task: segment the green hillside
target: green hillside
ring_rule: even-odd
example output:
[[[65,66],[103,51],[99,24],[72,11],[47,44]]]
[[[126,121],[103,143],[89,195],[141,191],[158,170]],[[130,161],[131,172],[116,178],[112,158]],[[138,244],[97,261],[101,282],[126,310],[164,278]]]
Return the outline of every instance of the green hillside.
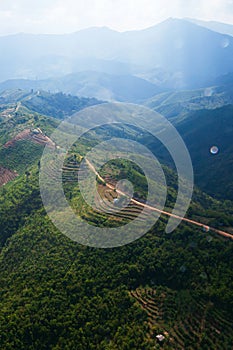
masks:
[[[179,344],[179,349],[199,349],[195,344],[197,338],[202,349],[228,349],[232,341],[231,333],[227,333],[232,328],[232,264],[233,242],[205,233],[194,227],[181,224],[177,230],[168,236],[164,232],[166,218],[161,219],[146,236],[138,241],[118,249],[102,250],[83,247],[71,241],[57,231],[45,214],[39,195],[38,180],[38,169],[34,168],[27,179],[23,176],[2,190],[0,199],[1,204],[1,217],[5,218],[0,224],[2,246],[0,260],[1,297],[0,320],[0,344],[3,349],[77,349],[77,343],[80,349],[152,349],[156,344],[155,335],[162,332],[167,337],[165,349],[173,349],[174,342]],[[143,308],[136,301],[132,291],[139,289],[159,290],[158,297],[152,296],[154,306]],[[193,331],[194,323],[207,320],[205,325]],[[222,334],[215,337],[213,344],[212,327]],[[218,202],[213,202],[212,213],[218,212]],[[153,313],[157,307],[162,308],[159,315]],[[79,193],[74,191],[74,199],[78,200]],[[159,306],[163,297],[165,306]],[[193,215],[197,215],[194,204]],[[191,313],[187,321],[187,312]]]
[[[19,104],[32,112],[35,112],[44,115],[50,116],[58,119],[62,119],[75,113],[79,111],[84,108],[102,103],[102,102],[94,98],[89,98],[73,96],[61,92],[57,93],[52,93],[38,89],[34,90],[34,89],[27,90],[19,89],[9,89],[0,92],[0,105],[12,105]]]
[[[194,170],[195,184],[205,192],[216,198],[233,200],[233,181],[232,177],[233,167],[232,157],[233,147],[232,143],[233,131],[233,104],[228,104],[218,108],[208,109],[207,107],[197,110],[193,110],[189,108],[185,111],[182,106],[180,110],[176,108],[172,109],[173,116],[170,120],[182,137],[190,153]],[[148,145],[162,163],[174,168],[173,162],[164,146],[147,133],[139,138],[141,141]],[[218,147],[218,153],[214,155],[210,151],[213,146]],[[164,103],[162,110],[169,109],[171,105]]]
[[[232,86],[227,86],[218,85],[222,82],[218,80],[218,84],[209,87],[196,90],[170,91],[156,95],[152,98],[147,100],[144,104],[148,107],[160,113],[165,116],[174,123],[177,123],[185,118],[187,114],[191,111],[198,111],[203,109],[212,110],[216,109],[228,104],[232,104],[233,102]]]
[[[184,222],[171,234],[166,234],[165,229],[168,218],[164,215],[144,237],[126,246],[110,249],[99,249],[82,246],[70,240],[56,229],[45,212],[40,195],[39,182],[40,157],[44,146],[34,142],[31,136],[27,139],[17,139],[22,132],[31,128],[39,128],[48,136],[58,124],[57,120],[40,114],[21,106],[11,106],[12,102],[1,110],[0,165],[10,169],[16,169],[20,175],[0,189],[0,349],[9,350],[39,349],[50,350],[106,350],[179,349],[228,350],[232,347],[233,291],[232,266],[233,241]],[[77,181],[77,174],[82,158],[91,147],[109,136],[122,136],[121,126],[108,127],[90,132],[72,146],[61,171],[65,195],[74,211],[93,225],[110,227],[124,224],[137,217],[141,210],[139,206],[131,204],[119,213],[103,213],[94,210],[84,203]],[[217,201],[195,188],[193,199],[186,217],[232,233],[233,203],[229,201]],[[127,175],[134,184],[137,198],[142,200],[146,197],[147,187],[143,172],[136,166],[120,159],[108,163],[100,171],[106,182],[114,183]],[[171,210],[176,197],[177,177],[171,169],[163,166],[168,185],[167,210]],[[205,110],[196,116],[197,121],[205,116],[206,123],[202,128],[206,130],[212,116],[215,124],[220,114],[227,116],[215,128],[220,130],[220,124],[229,123],[231,107],[226,107],[224,115],[220,109],[215,111],[216,119]],[[98,182],[98,191],[112,202],[116,195],[114,190],[106,191],[106,183]],[[124,136],[133,140],[138,138],[138,131],[125,127]],[[185,121],[179,126],[188,137],[189,129]],[[155,337],[159,334],[166,336],[164,342],[160,345]],[[202,127],[196,131],[201,135]],[[196,118],[190,116],[192,123]],[[4,146],[11,141],[10,147]],[[147,140],[144,133],[142,139]],[[226,145],[230,142],[225,138]]]

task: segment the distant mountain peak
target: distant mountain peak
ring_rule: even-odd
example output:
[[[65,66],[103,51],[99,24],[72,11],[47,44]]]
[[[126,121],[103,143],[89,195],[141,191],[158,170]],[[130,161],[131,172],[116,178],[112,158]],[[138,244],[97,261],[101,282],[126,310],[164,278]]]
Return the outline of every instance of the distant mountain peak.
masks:
[[[189,18],[185,18],[185,20],[189,22],[200,26],[208,29],[219,33],[228,35],[233,36],[233,24],[220,22],[212,20],[207,21],[198,19]]]
[[[77,31],[72,34],[87,33],[95,32],[98,33],[118,33],[117,31],[110,28],[106,26],[94,26],[86,28],[85,28]]]

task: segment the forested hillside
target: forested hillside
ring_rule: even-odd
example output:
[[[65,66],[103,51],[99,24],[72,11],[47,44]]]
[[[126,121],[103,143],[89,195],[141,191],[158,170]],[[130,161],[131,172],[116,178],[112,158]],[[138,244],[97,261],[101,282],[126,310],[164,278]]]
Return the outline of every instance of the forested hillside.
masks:
[[[76,349],[78,343],[80,349],[150,349],[156,346],[155,335],[162,332],[166,336],[165,349],[182,348],[199,349],[198,344],[204,349],[228,349],[232,343],[230,330],[232,326],[232,267],[231,258],[233,246],[231,241],[183,224],[169,236],[164,233],[165,217],[143,238],[127,246],[118,249],[104,250],[83,247],[71,241],[58,232],[46,216],[40,199],[38,185],[38,169],[31,169],[29,177],[23,176],[2,190],[1,195],[1,217],[8,219],[1,221],[1,238],[2,243],[0,271],[1,281],[1,346],[5,349],[34,349]],[[140,299],[134,296],[139,287],[146,291],[153,291],[153,304],[150,308],[146,297],[141,308]],[[194,203],[192,216],[205,215],[213,217],[218,211],[218,203],[212,203],[213,209],[209,214]],[[199,322],[201,326],[192,334],[186,327],[194,327],[194,322]],[[153,310],[164,308],[157,317]],[[187,312],[191,313],[189,320],[182,318]],[[176,294],[185,296],[181,303]],[[211,333],[216,334],[214,344]],[[226,216],[228,204],[224,210]],[[174,303],[180,307],[174,307]],[[194,310],[189,309],[193,305]]]
[[[40,158],[44,145],[35,141],[34,134],[29,133],[26,140],[23,131],[36,129],[49,136],[58,123],[56,119],[47,117],[21,106],[17,109],[2,109],[1,136],[1,165],[17,171],[18,176],[0,188],[0,225],[1,239],[0,268],[1,292],[0,311],[0,349],[63,349],[123,349],[196,349],[230,349],[233,342],[232,331],[233,303],[232,267],[233,241],[183,222],[172,234],[164,233],[168,217],[164,215],[142,239],[123,247],[110,249],[101,249],[84,247],[68,239],[54,227],[43,208],[39,187]],[[96,213],[85,204],[81,196],[76,177],[80,161],[89,148],[96,143],[101,135],[120,134],[121,128],[106,128],[83,139],[72,147],[62,170],[65,194],[73,209],[94,225],[110,225],[131,220],[137,215],[138,208],[131,206],[119,216]],[[196,188],[187,217],[230,232],[232,227],[233,204],[229,201],[216,201]],[[119,160],[108,164],[101,170],[107,181],[119,180],[126,172],[134,183],[139,199],[145,195],[145,182],[138,168]],[[178,180],[172,170],[164,166],[168,187],[167,209],[174,203]],[[108,192],[104,184],[99,182],[98,187],[111,201],[114,197],[114,191]],[[138,131],[125,128],[126,137],[133,139],[138,135]],[[157,334],[163,334],[165,338],[160,345],[156,339]]]

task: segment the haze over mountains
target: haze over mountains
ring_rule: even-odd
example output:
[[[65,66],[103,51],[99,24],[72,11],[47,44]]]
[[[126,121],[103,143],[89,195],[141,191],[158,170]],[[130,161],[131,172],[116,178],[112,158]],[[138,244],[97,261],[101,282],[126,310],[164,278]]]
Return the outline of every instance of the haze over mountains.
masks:
[[[17,56],[27,52],[27,60],[18,61],[12,58],[7,66],[12,68],[15,61],[26,66],[21,72],[23,79],[10,79],[0,83],[0,92],[5,91],[1,96],[4,102],[16,101],[35,112],[58,118],[62,118],[86,106],[107,101],[141,103],[167,117],[178,129],[192,154],[195,171],[195,182],[204,191],[219,198],[233,198],[231,174],[232,166],[228,156],[231,152],[232,108],[224,106],[233,104],[233,37],[215,32],[204,27],[209,23],[189,19],[185,20],[170,19],[146,30],[119,33],[107,28],[92,28],[68,35],[38,35],[20,34],[6,38],[0,38],[0,47],[5,42],[5,51],[8,55],[14,45]],[[216,143],[221,151],[217,158],[209,158],[209,149]],[[90,100],[81,100],[63,94],[59,95],[58,92],[91,98]],[[24,79],[37,73],[38,79]],[[224,25],[229,34],[231,29],[231,25]],[[160,155],[167,164],[167,160],[163,152]],[[222,23],[215,23],[215,27],[221,27]],[[221,179],[222,167],[224,167],[224,175]],[[227,188],[226,194],[223,188]]]
[[[231,151],[232,109],[224,106],[233,104],[233,37],[205,28],[211,23],[191,19],[184,20],[169,19],[155,26],[144,30],[120,33],[104,27],[87,29],[72,34],[60,35],[39,35],[21,34],[0,38],[0,46],[5,53],[0,60],[4,60],[8,70],[1,70],[1,80],[4,75],[11,79],[0,82],[2,103],[10,103],[3,98],[10,98],[35,112],[58,118],[62,118],[86,106],[107,101],[141,103],[167,117],[178,129],[186,141],[191,152],[196,172],[197,185],[212,196],[233,199],[231,175],[232,167],[228,155]],[[219,157],[220,163],[209,157],[209,149],[216,143],[221,151]],[[211,22],[212,29],[223,29],[230,34],[233,26]],[[58,92],[91,98],[81,100],[63,94],[59,95]],[[216,182],[216,178],[221,179],[222,166],[226,169],[221,181]],[[224,183],[228,190],[226,195],[223,189]],[[160,153],[166,163],[166,156]],[[20,75],[23,79],[16,79]]]
[[[233,68],[233,38],[228,35],[215,32],[197,24],[192,23],[188,20],[174,19],[169,19],[153,27],[143,30],[120,33],[104,27],[100,28],[96,27],[65,35],[42,35],[20,34],[4,37],[0,37],[0,49],[2,53],[0,60],[1,68],[0,81],[11,79],[43,79],[59,77],[69,74],[86,71],[95,71],[115,75],[136,75],[148,80],[161,88],[173,88],[177,89],[202,87],[219,76],[231,72]]]
[[[233,343],[233,176],[233,37],[206,28],[208,23],[193,23],[189,20],[170,19],[147,30],[120,33],[104,28],[92,28],[68,35],[40,35],[20,34],[0,38],[0,248],[0,350],[149,350],[153,349],[200,350],[230,350]],[[140,217],[140,226],[147,222],[150,212],[142,210],[148,191],[148,179],[139,165],[129,158],[123,159],[113,152],[111,161],[104,152],[104,165],[99,167],[101,178],[95,173],[96,188],[100,196],[100,207],[92,208],[83,196],[80,180],[86,176],[85,167],[90,166],[89,152],[114,138],[140,143],[154,154],[163,169],[166,185],[166,202],[162,216],[143,237],[128,245],[112,249],[97,249],[74,242],[53,225],[49,215],[54,211],[69,230],[70,224],[66,219],[67,211],[60,205],[55,186],[51,191],[44,190],[53,201],[51,208],[46,211],[41,198],[40,180],[45,161],[41,159],[45,145],[52,151],[46,158],[48,182],[55,184],[58,178],[62,181],[63,193],[74,214],[94,228],[118,228]],[[173,124],[183,139],[190,153],[194,171],[194,192],[186,217],[172,233],[166,233],[167,221],[177,199],[180,175],[167,149],[150,132],[157,120],[142,113],[138,116],[148,124],[148,131],[128,123],[124,111],[120,116],[121,123],[114,123],[114,111],[108,123],[88,130],[69,147],[69,134],[61,132],[64,141],[60,144],[54,134],[61,121],[88,107],[97,108],[108,100],[138,103],[162,114]],[[119,183],[126,179],[132,184],[134,201],[121,210],[116,204],[127,196],[117,191]],[[91,243],[89,234],[78,224],[77,232],[87,245]],[[96,150],[96,164],[101,164],[101,151]],[[79,126],[75,124],[68,129],[75,135]],[[105,212],[105,203],[111,203],[110,211]],[[155,174],[151,182],[159,184],[159,180]],[[167,140],[173,145],[174,138],[168,134]],[[223,28],[229,35],[231,28],[227,26]],[[144,161],[144,152],[137,157]]]
[[[215,21],[206,21],[189,18],[186,18],[186,20],[191,22],[192,23],[197,24],[201,26],[217,32],[218,32],[222,34],[233,35],[233,26],[232,24],[228,24]]]
[[[92,97],[108,101],[115,100],[122,102],[141,102],[153,96],[162,91],[162,89],[154,84],[142,78],[131,75],[113,75],[111,74],[92,71],[85,71],[83,72],[75,73],[63,76],[63,77],[40,80],[30,80],[20,79],[10,80],[0,83],[0,91],[11,89],[20,88],[26,90],[34,89],[55,92],[62,92],[74,95]]]

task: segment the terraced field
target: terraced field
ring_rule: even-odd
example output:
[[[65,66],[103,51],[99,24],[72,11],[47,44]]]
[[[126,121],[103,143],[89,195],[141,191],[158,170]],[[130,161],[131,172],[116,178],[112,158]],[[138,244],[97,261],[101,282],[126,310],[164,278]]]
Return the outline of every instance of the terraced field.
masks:
[[[48,145],[52,147],[54,147],[54,145],[52,141],[46,136],[41,132],[40,132],[37,134],[33,133],[30,129],[26,129],[19,133],[13,138],[6,143],[5,142],[4,148],[6,148],[13,147],[17,141],[28,140],[43,146]]]
[[[136,204],[131,201],[130,200],[129,204],[123,207],[118,207],[117,203],[113,202],[116,200],[121,200],[121,196],[115,191],[110,189],[103,183],[97,181],[97,189],[99,196],[95,198],[95,204],[96,212],[107,213],[107,217],[111,220],[116,220],[119,224],[119,221],[123,223],[123,222],[133,220],[140,215],[140,220],[142,221],[146,220],[148,215],[151,213],[149,209],[144,208],[144,212],[142,213],[143,209],[143,205]],[[80,170],[80,164],[75,160],[70,160],[66,162],[62,169],[62,177],[64,184],[77,184],[79,179],[82,180],[85,175],[84,169],[87,167],[87,163]],[[115,184],[114,180],[108,177],[106,181],[114,186]]]
[[[0,166],[0,187],[15,179],[18,175],[16,171],[12,171],[8,169],[4,168]]]
[[[188,349],[192,350],[197,349],[206,349],[233,350],[233,336],[232,332],[233,322],[225,317],[224,312],[220,312],[215,306],[213,302],[197,298],[190,295],[184,294],[184,292],[178,293],[168,289],[163,291],[161,289],[157,290],[149,288],[144,289],[139,288],[134,291],[129,292],[136,301],[147,313],[148,319],[149,332],[148,337],[155,340],[155,347],[158,342],[155,335],[161,334],[165,336],[165,340],[159,345],[164,349]]]
[[[35,164],[35,162],[38,162],[41,157],[43,150],[42,145],[24,139],[25,140],[19,140],[15,142],[13,146],[0,148],[0,166],[8,169],[13,172],[14,170],[19,174],[23,174],[27,168]]]
[[[19,174],[25,173],[26,169],[40,160],[43,150],[44,145],[54,148],[55,144],[40,130],[34,133],[31,129],[27,128],[18,133],[4,144],[0,149],[0,186],[1,186],[13,180]]]

